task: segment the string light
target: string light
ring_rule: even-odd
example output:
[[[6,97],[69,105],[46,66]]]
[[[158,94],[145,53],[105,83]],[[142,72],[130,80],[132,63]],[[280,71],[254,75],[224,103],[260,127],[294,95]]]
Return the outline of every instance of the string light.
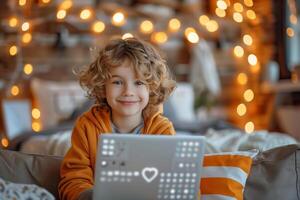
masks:
[[[9,26],[12,27],[16,27],[18,24],[18,19],[15,17],[11,17],[9,20]]]
[[[253,5],[253,1],[251,0],[244,0],[244,4],[249,7],[252,7]]]
[[[18,52],[18,50],[17,46],[13,45],[9,48],[9,53],[11,56],[15,56]]]
[[[226,10],[227,9],[227,5],[226,2],[225,2],[222,0],[218,0],[217,2],[217,6],[219,9]]]
[[[254,131],[255,127],[253,122],[251,121],[247,122],[245,125],[245,129],[246,133],[252,133]]]
[[[225,10],[218,8],[216,8],[215,12],[218,17],[222,17],[221,18],[226,16],[226,14]]]
[[[256,13],[252,10],[251,9],[246,11],[246,15],[249,19],[253,20],[256,19]]]
[[[175,32],[179,30],[181,26],[181,22],[176,18],[172,18],[168,23],[168,27],[171,32]]]
[[[23,34],[22,38],[22,42],[26,44],[30,43],[32,39],[32,37],[31,33],[30,33],[26,32],[28,33]]]
[[[133,38],[133,35],[130,33],[125,33],[124,35],[123,33],[122,39],[124,40],[128,38]]]
[[[246,114],[247,110],[246,105],[243,103],[242,103],[238,105],[236,110],[238,115],[240,116],[244,116]]]
[[[80,13],[80,18],[84,20],[86,20],[90,18],[92,14],[90,10],[88,9],[83,9]]]
[[[41,115],[40,110],[36,108],[32,109],[32,117],[35,119],[39,119]]]
[[[67,14],[66,10],[58,10],[57,15],[56,14],[57,19],[61,19],[60,20],[65,18]]]
[[[1,141],[2,146],[6,148],[9,146],[9,142],[7,138],[2,138]]]
[[[205,15],[201,15],[198,20],[199,20],[199,23],[204,26],[206,26],[206,24],[210,21],[209,17]]]
[[[119,12],[115,13],[112,17],[112,21],[111,21],[113,25],[117,26],[121,26],[125,24],[126,23],[124,14],[122,12]]]
[[[199,39],[199,37],[197,33],[195,32],[190,32],[187,34],[187,38],[189,42],[194,43],[198,43]]]
[[[11,93],[13,96],[17,96],[20,92],[20,90],[18,86],[15,85],[11,87]]]
[[[243,42],[247,45],[249,46],[252,45],[253,41],[252,37],[248,34],[245,34],[243,37]]]
[[[156,42],[157,43],[161,44],[165,43],[168,39],[168,37],[166,33],[164,32],[155,32],[157,33],[153,33],[151,36],[152,41]]]
[[[21,6],[25,6],[26,4],[26,0],[19,0],[19,5]]]
[[[290,22],[295,25],[297,24],[297,17],[293,14],[291,15],[290,16]]]
[[[105,25],[102,21],[98,21],[94,23],[92,27],[92,30],[96,33],[100,33],[104,31],[105,29]]]
[[[235,12],[234,11],[233,16],[234,21],[239,22],[237,23],[241,23],[243,21],[243,17],[241,13]]]
[[[248,63],[253,66],[257,64],[257,58],[254,54],[250,54],[248,57]]]
[[[50,3],[51,0],[42,0],[42,3],[46,4]]]
[[[239,73],[237,77],[237,82],[241,85],[246,85],[248,81],[248,78],[246,74],[244,73]]]
[[[29,30],[30,26],[29,22],[24,22],[21,27],[22,31],[24,31],[24,32]]]
[[[235,46],[233,51],[235,56],[241,58],[239,57],[243,57],[244,53],[244,50],[241,46],[237,45],[238,46]]]
[[[36,122],[33,122],[32,125],[32,130],[36,132],[39,132],[41,130],[41,126],[40,123]]]
[[[23,70],[26,75],[30,75],[31,74],[33,70],[33,66],[30,64],[25,64],[23,68]]]
[[[286,29],[286,32],[289,37],[293,37],[294,35],[294,30],[290,27]]]
[[[244,93],[243,96],[245,100],[245,101],[250,102],[254,99],[254,93],[251,89],[247,89]]]
[[[233,7],[234,5],[234,10],[237,12],[243,12],[244,9],[242,4],[240,3],[234,3]]]
[[[206,27],[209,32],[213,32],[217,31],[219,27],[218,23],[214,20],[210,20],[206,25]]]
[[[153,30],[153,23],[151,21],[147,20],[143,21],[140,25],[140,29],[142,33],[148,34],[152,32]]]

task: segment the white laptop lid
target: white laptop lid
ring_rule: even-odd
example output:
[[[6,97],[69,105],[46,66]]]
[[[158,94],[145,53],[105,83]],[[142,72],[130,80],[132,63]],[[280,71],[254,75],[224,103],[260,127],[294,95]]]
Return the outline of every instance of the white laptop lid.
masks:
[[[99,137],[99,140],[96,165],[95,182],[93,195],[93,199],[110,200],[144,200],[177,199],[183,199],[196,200],[199,196],[199,184],[202,167],[202,163],[204,152],[204,137],[200,136],[179,136],[147,135],[113,134],[104,134]]]

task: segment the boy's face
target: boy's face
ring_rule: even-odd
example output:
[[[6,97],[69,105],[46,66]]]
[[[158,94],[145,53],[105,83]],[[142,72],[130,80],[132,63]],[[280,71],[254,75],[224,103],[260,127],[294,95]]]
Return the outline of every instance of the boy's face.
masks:
[[[149,101],[149,93],[148,88],[145,82],[137,77],[135,72],[128,61],[125,61],[121,66],[117,67],[111,69],[110,72],[112,76],[108,81],[107,79],[105,86],[106,94],[106,98],[108,103],[112,110],[113,117],[142,117],[142,111],[147,105]]]

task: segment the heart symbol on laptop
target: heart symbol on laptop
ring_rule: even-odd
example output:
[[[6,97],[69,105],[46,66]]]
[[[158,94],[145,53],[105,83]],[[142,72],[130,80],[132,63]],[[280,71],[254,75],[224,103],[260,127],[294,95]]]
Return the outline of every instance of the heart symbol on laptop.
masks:
[[[142,175],[145,180],[149,183],[153,181],[156,177],[158,175],[158,171],[157,169],[152,167],[153,168],[149,168],[147,167],[142,170]]]

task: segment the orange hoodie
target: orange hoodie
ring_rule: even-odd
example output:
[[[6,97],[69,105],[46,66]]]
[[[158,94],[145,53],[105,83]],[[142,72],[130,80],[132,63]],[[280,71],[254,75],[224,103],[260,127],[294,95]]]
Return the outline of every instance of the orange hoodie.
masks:
[[[82,115],[76,122],[71,138],[72,144],[63,161],[60,174],[61,178],[58,188],[61,200],[72,200],[77,199],[80,193],[93,187],[94,183],[94,175],[96,160],[96,156],[98,140],[98,134],[112,133],[112,129],[110,121],[110,111],[102,108],[98,106],[94,106],[87,112]],[[175,131],[171,122],[167,118],[163,117],[161,111],[156,112],[156,113],[144,120],[144,126],[142,129],[142,134],[155,134],[174,135]]]

